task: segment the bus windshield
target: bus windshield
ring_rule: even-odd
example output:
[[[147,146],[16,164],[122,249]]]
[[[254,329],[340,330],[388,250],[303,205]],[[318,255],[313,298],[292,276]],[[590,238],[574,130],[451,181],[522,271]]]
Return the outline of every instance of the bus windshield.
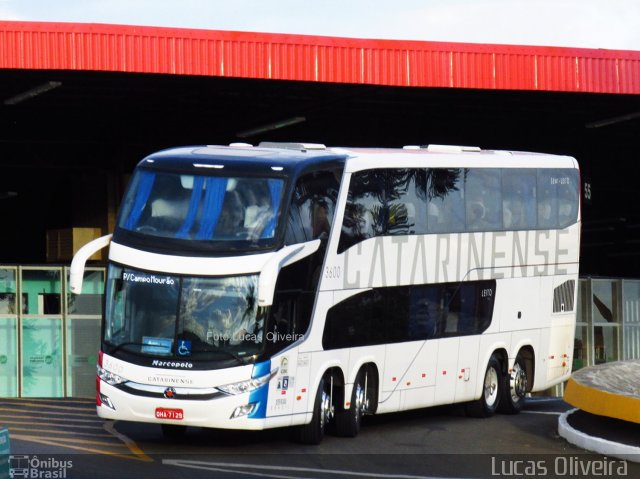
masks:
[[[122,229],[144,235],[175,239],[209,241],[243,241],[263,244],[274,239],[284,183],[280,178],[203,176],[142,169],[137,169],[123,203],[118,225]]]
[[[228,277],[186,277],[144,272],[111,264],[109,268],[107,289],[104,342],[112,353],[118,350],[155,357],[213,361],[234,358],[241,362],[262,351],[264,317],[257,305],[258,275],[248,275]]]

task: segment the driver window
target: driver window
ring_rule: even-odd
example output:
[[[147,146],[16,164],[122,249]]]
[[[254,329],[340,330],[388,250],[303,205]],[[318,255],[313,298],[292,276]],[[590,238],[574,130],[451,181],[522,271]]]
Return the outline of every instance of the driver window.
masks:
[[[276,296],[270,310],[266,335],[266,343],[268,348],[273,352],[279,351],[288,345],[302,339],[308,328],[310,322],[310,318],[313,300],[313,294],[304,292],[295,292],[291,291],[278,294]]]

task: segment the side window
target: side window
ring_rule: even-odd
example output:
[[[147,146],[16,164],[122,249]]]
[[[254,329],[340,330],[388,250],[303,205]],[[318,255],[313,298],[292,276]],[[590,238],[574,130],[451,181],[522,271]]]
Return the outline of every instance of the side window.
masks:
[[[496,284],[494,280],[412,286],[410,293],[409,321],[405,337],[401,340],[411,340],[475,334],[480,334],[489,327],[492,318]]]
[[[423,234],[427,232],[426,223],[426,194],[427,178],[425,169],[400,169],[394,170],[388,169],[387,174],[385,191],[387,224],[383,234],[394,235]]]
[[[360,242],[384,233],[386,227],[385,194],[386,170],[366,170],[354,173],[351,177],[338,248],[338,254]]]
[[[558,226],[562,228],[566,227],[576,222],[578,210],[580,185],[579,184],[579,176],[575,170],[560,170],[561,175],[558,179],[557,191],[558,201]]]
[[[391,342],[386,334],[386,324],[387,320],[384,309],[385,301],[382,290],[377,289],[357,294],[332,307],[327,314],[322,341],[323,348],[326,350],[380,344]]]
[[[475,168],[468,170],[465,180],[465,193],[466,223],[468,231],[488,231],[501,230],[503,221],[502,216],[501,189],[501,170],[492,168]]]
[[[283,292],[276,295],[272,306],[268,309],[267,318],[267,326],[265,336],[265,341],[269,353],[272,354],[283,349],[287,346],[303,338],[307,331],[309,326],[314,297],[313,293],[305,292]]]
[[[425,169],[385,169],[367,170],[354,173],[351,177],[347,202],[342,227],[342,231],[338,249],[338,253],[362,241],[375,236],[422,234],[427,233],[426,214],[427,208],[426,199],[427,177]]]
[[[445,298],[444,307],[440,329],[440,336],[458,336],[474,334],[480,334],[490,326],[492,317],[496,291],[496,283],[494,279],[485,281],[465,282],[458,284],[449,284],[444,289]]]
[[[536,216],[536,171],[533,169],[503,169],[502,174],[502,209],[503,225],[506,230],[536,229]]]
[[[577,220],[577,216],[579,200],[579,178],[576,170],[568,169],[540,169],[538,173],[538,192],[537,196],[538,228],[563,228],[572,224]]]
[[[443,312],[443,304],[442,285],[418,285],[410,287],[409,300],[409,319],[406,332],[406,340],[411,340],[428,339],[437,337],[439,324],[442,324]]]
[[[435,168],[426,170],[427,219],[428,233],[446,233],[463,231],[465,227],[464,210],[464,170],[458,169]]]
[[[330,308],[327,314],[323,336],[323,349],[333,349],[410,341],[444,337],[480,334],[491,325],[496,288],[495,280],[480,281],[382,288],[371,290],[357,294]]]
[[[295,244],[317,239],[324,239],[328,238],[335,208],[340,182],[341,171],[318,171],[304,175],[297,181],[289,208],[285,238],[286,244]]]
[[[557,199],[557,187],[555,177],[554,170],[544,169],[538,170],[537,181],[537,222],[539,228],[556,228],[558,224],[557,212],[558,208]]]

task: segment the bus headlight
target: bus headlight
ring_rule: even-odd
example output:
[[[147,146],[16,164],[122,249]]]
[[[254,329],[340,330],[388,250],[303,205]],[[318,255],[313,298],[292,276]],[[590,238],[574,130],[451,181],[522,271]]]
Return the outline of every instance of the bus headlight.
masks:
[[[124,378],[103,368],[98,365],[97,368],[97,374],[100,379],[110,385],[114,386],[122,383],[128,380]]]
[[[256,378],[220,386],[217,386],[217,389],[229,395],[236,395],[250,392],[268,383],[271,378],[277,373],[277,368],[275,370],[263,376]]]

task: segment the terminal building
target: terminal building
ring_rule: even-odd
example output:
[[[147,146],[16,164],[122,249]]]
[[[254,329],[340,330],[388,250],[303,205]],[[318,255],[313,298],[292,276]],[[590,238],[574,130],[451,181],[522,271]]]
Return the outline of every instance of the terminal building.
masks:
[[[84,295],[71,295],[68,286],[69,263],[76,248],[113,230],[120,199],[135,164],[149,153],[176,145],[272,141],[307,141],[330,145],[401,147],[408,144],[463,144],[489,149],[523,150],[572,155],[580,161],[583,184],[581,274],[573,368],[621,359],[640,358],[640,216],[636,205],[637,187],[628,166],[638,154],[635,141],[640,120],[640,52],[570,48],[355,39],[294,35],[87,24],[0,22],[0,195],[5,231],[0,240],[0,397],[93,397],[104,280],[104,257],[96,256],[85,276]]]

